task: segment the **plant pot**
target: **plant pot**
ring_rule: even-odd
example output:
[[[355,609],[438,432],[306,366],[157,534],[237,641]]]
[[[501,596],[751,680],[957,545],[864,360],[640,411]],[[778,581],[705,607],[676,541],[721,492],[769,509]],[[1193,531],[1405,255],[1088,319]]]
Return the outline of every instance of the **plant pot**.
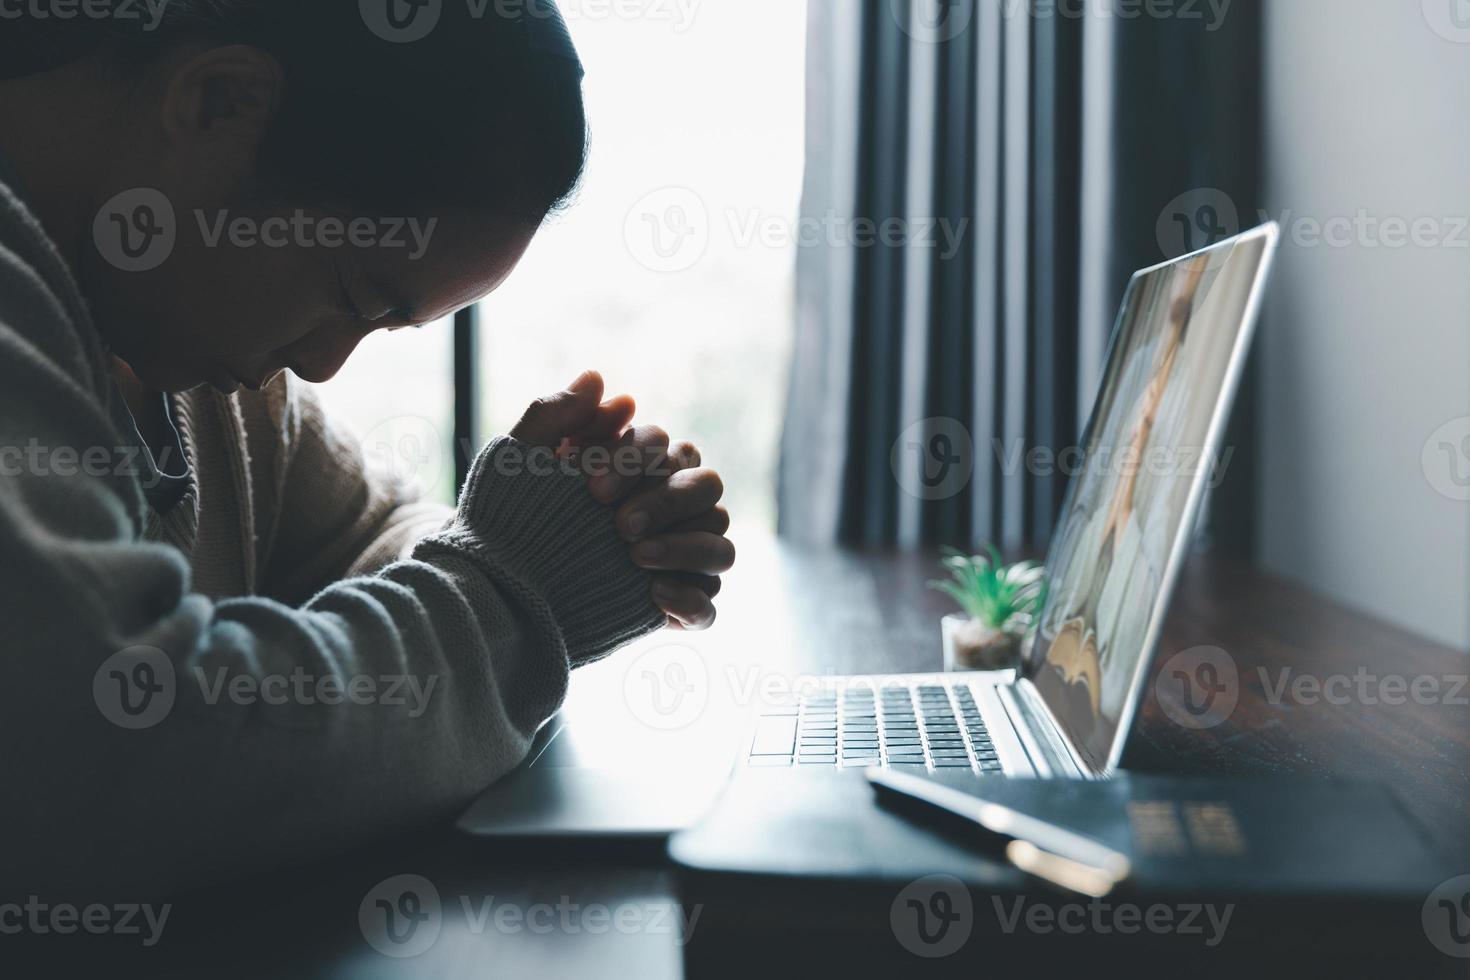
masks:
[[[1017,634],[988,627],[963,615],[956,614],[945,617],[942,622],[942,630],[946,671],[997,671],[1018,669],[1020,665],[1021,637]]]

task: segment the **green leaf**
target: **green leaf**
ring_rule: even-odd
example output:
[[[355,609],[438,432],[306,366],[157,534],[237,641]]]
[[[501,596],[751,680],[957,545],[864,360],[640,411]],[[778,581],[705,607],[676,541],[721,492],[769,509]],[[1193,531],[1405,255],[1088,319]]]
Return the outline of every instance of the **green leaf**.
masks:
[[[1040,606],[1044,592],[1044,569],[1035,562],[1024,562],[1006,567],[997,548],[992,543],[982,542],[976,555],[967,555],[946,547],[941,565],[950,578],[929,583],[934,588],[952,597],[971,618],[990,628],[1003,629],[1028,622]]]

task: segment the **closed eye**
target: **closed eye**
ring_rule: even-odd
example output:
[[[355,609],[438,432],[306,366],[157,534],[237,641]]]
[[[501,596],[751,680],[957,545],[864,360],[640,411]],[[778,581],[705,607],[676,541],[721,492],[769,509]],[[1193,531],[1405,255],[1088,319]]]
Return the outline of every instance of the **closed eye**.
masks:
[[[370,322],[358,305],[353,299],[345,281],[339,273],[339,306],[342,313],[352,320],[366,322]]]
[[[339,271],[339,283],[340,305],[342,312],[353,321],[372,324],[383,324],[389,331],[407,328],[420,329],[426,321],[409,305],[388,309],[372,315],[367,314],[354,298],[346,280]]]

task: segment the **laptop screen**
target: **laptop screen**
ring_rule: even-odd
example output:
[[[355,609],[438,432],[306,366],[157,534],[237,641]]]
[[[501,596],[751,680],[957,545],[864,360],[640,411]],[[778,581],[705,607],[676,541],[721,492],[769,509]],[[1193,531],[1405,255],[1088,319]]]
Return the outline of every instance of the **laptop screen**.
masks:
[[[1031,679],[1072,744],[1096,772],[1116,767],[1173,585],[1205,488],[1222,476],[1231,454],[1220,451],[1224,427],[1253,327],[1256,298],[1274,248],[1276,230],[1270,226],[1134,277],[1127,292],[1098,400],[1079,455],[1048,559],[1046,599],[1032,636],[1027,660]]]

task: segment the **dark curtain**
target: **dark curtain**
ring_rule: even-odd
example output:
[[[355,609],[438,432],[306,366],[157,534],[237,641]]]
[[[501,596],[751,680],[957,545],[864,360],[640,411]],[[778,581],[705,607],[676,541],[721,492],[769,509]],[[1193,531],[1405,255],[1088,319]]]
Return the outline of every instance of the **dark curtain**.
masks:
[[[779,485],[780,531],[794,540],[874,546],[971,543],[985,537],[1014,552],[1045,549],[1068,479],[1049,459],[1079,443],[1097,388],[1118,305],[1131,273],[1253,225],[1260,202],[1260,14],[1257,0],[1237,0],[1217,23],[1201,3],[1175,4],[1173,17],[1124,16],[1140,5],[1074,0],[810,0],[809,147],[803,219],[846,231],[799,255],[797,338]],[[1233,431],[1229,476],[1209,507],[1209,539],[1222,549],[1247,554],[1252,536],[1251,384],[1247,381]]]

